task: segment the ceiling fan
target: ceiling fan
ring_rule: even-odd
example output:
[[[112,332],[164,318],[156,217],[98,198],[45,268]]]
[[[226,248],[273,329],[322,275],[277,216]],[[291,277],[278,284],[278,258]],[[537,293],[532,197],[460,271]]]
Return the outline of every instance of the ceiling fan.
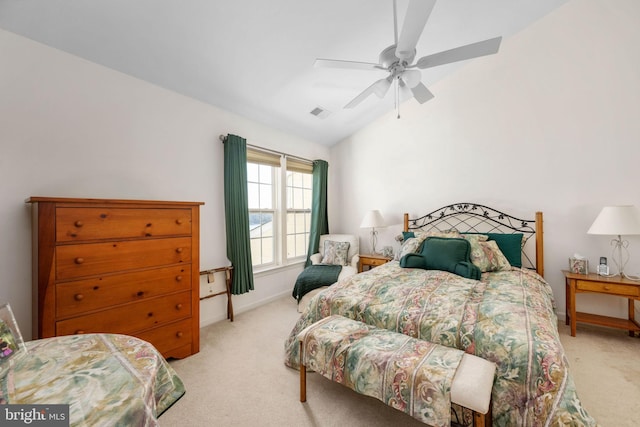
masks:
[[[387,93],[393,82],[396,84],[396,109],[399,105],[399,88],[406,87],[410,89],[415,99],[421,104],[435,97],[422,82],[420,69],[424,69],[455,62],[496,53],[499,48],[502,37],[498,37],[462,46],[422,57],[414,63],[416,52],[416,46],[428,19],[437,0],[410,0],[401,31],[398,38],[397,11],[396,0],[393,3],[395,43],[382,51],[379,56],[379,63],[373,63],[325,59],[316,59],[314,66],[349,69],[368,70],[384,70],[390,73],[387,77],[376,81],[347,104],[344,108],[354,108],[372,94],[382,99]]]

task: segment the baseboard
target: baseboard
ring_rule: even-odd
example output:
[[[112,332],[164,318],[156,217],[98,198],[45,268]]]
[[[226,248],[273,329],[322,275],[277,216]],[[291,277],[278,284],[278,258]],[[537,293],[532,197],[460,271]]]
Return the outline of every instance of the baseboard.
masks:
[[[558,321],[566,321],[567,317],[565,312],[557,312],[556,315],[558,319]]]
[[[287,290],[277,294],[271,295],[270,297],[262,299],[246,305],[234,306],[233,313],[234,313],[234,317],[241,313],[246,312],[281,298],[287,295],[291,296],[291,291]],[[202,328],[221,321],[228,321],[225,313],[220,313],[220,314],[211,318],[201,322],[200,326],[201,330]]]

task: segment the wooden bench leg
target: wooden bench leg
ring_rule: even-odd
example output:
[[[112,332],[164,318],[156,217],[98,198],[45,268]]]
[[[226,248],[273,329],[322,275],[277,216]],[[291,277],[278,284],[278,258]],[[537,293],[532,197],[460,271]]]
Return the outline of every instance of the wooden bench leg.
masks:
[[[303,363],[303,343],[301,340],[300,345],[300,349],[299,353],[300,359],[299,367],[300,371],[300,402],[306,402],[306,367]]]
[[[484,414],[474,411],[473,412],[473,427],[492,427],[493,423],[492,418],[491,402],[490,401],[488,413]]]

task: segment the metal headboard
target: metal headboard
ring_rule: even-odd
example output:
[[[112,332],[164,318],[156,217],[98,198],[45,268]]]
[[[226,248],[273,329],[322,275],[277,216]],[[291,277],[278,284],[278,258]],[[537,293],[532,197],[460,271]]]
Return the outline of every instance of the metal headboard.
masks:
[[[458,203],[445,206],[418,218],[410,219],[408,213],[404,214],[404,231],[421,230],[425,231],[436,230],[443,231],[453,229],[463,232],[488,233],[501,233],[505,234],[522,233],[523,237],[522,253],[523,257],[523,266],[528,268],[535,269],[542,277],[544,272],[543,251],[543,225],[542,212],[537,212],[534,220],[521,219],[484,205],[473,203]],[[531,254],[530,246],[535,245],[535,255]],[[530,240],[535,243],[527,245]]]

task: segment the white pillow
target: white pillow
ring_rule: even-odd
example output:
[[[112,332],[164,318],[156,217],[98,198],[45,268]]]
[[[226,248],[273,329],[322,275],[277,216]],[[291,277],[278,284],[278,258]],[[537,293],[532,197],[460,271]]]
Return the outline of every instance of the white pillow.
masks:
[[[321,263],[325,264],[340,265],[348,265],[348,252],[350,244],[349,242],[341,242],[326,240],[324,243],[324,252],[323,257]]]

